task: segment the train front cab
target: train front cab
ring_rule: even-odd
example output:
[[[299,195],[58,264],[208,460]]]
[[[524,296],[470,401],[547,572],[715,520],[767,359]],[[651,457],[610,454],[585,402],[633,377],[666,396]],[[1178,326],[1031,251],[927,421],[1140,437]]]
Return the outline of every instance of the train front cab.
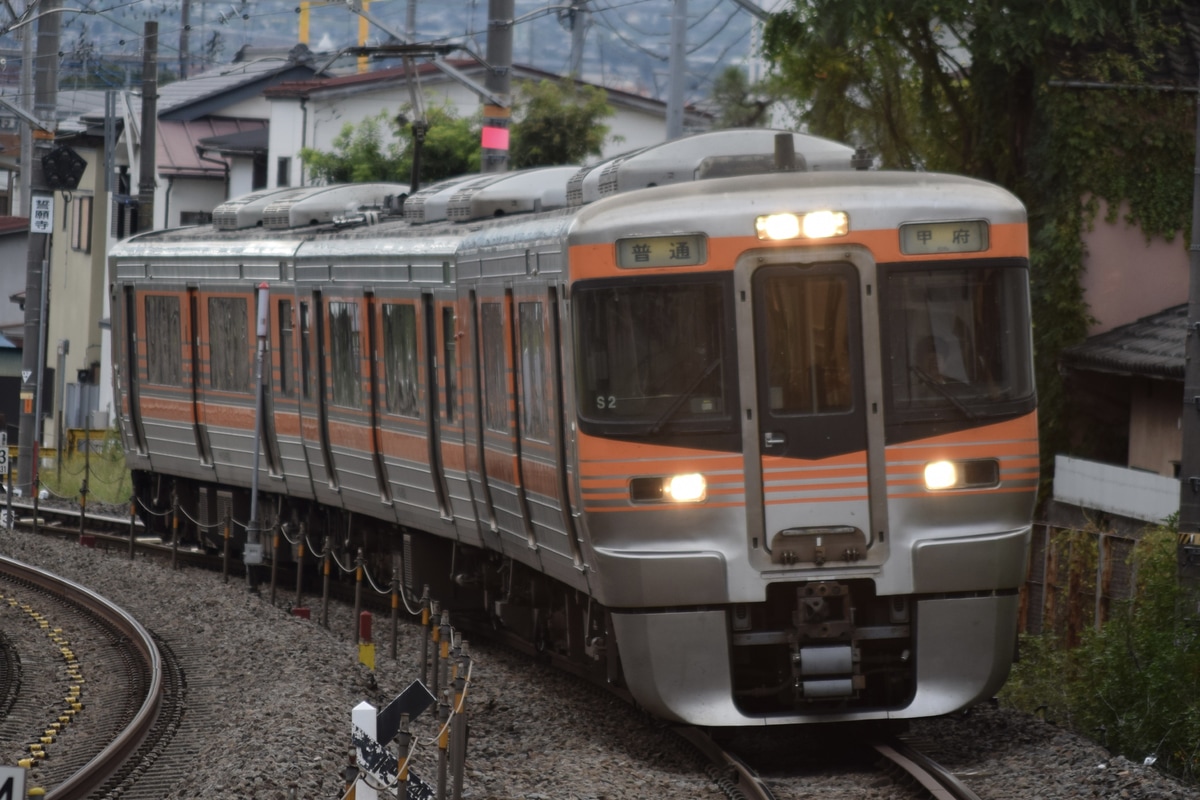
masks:
[[[766,209],[827,208],[836,180],[758,179],[757,204],[739,220],[734,202],[717,214],[703,193],[659,189],[642,208],[630,198],[607,219],[595,208],[592,233],[578,232],[572,274],[581,485],[598,598],[610,608],[625,678],[639,703],[661,716],[713,726],[919,717],[951,712],[991,695],[1005,679],[1012,656],[1037,475],[1035,396],[1032,383],[1026,238],[1023,207],[1003,191],[970,181],[908,186],[905,178],[872,172],[840,207],[853,223],[831,238],[744,236]],[[707,234],[638,236],[658,211],[666,207]],[[939,194],[950,189],[960,207],[949,212]],[[602,229],[613,235],[615,247],[597,246]],[[893,206],[897,188],[905,188],[905,207]]]

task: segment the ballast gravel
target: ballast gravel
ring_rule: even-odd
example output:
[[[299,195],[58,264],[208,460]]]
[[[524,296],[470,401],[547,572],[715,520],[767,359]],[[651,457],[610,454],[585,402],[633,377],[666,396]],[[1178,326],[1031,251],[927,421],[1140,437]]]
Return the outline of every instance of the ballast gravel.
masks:
[[[374,615],[375,670],[360,664],[352,607],[331,602],[327,629],[320,624],[320,594],[304,596],[312,619],[293,616],[294,587],[279,587],[272,606],[266,585],[252,593],[244,580],[196,568],[177,568],[139,556],[131,561],[123,548],[88,548],[70,540],[0,530],[0,552],[83,584],[133,613],[180,657],[188,676],[188,707],[174,747],[195,754],[175,765],[179,778],[161,800],[252,798],[259,800],[335,800],[345,795],[343,772],[351,752],[351,710],[362,701],[381,707],[420,677],[421,626],[401,621],[396,658],[390,658],[391,627],[388,615]],[[693,754],[665,726],[607,696],[504,651],[473,645],[467,708],[469,740],[463,778],[463,798],[545,800],[681,799],[725,797]],[[916,743],[954,771],[983,799],[994,800],[1117,798],[1124,800],[1200,799],[1200,792],[1035,717],[985,704],[965,714],[917,722],[911,728]],[[847,768],[834,771],[806,770],[799,776],[765,776],[777,797],[846,800],[909,798],[912,790],[881,773]],[[417,746],[410,764],[414,772],[434,789],[437,784],[436,714],[431,708],[413,724]]]

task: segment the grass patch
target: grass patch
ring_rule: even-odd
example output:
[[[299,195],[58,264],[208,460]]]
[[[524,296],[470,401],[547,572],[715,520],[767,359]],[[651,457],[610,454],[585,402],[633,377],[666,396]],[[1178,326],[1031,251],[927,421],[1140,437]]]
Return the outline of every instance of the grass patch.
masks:
[[[132,493],[132,483],[119,434],[115,429],[110,429],[103,440],[93,438],[91,453],[76,452],[66,457],[59,463],[44,463],[39,473],[40,484],[56,496],[78,501],[85,477],[87,481],[89,503],[96,502],[127,504]]]

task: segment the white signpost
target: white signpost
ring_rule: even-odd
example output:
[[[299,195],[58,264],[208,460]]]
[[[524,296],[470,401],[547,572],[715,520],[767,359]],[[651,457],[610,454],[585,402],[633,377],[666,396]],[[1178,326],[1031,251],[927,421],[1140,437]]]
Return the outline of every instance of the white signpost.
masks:
[[[30,232],[37,234],[51,234],[53,230],[54,208],[54,195],[47,195],[33,194],[32,199],[32,207],[30,225]]]
[[[0,767],[0,800],[25,800],[26,796],[25,787],[25,769],[17,767]]]

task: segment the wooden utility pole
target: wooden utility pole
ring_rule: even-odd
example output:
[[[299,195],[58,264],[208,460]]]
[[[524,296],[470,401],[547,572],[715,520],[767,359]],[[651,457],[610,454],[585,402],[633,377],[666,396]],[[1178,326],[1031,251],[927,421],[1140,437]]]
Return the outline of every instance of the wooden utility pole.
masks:
[[[482,146],[482,173],[506,172],[508,167],[509,129],[511,118],[510,99],[514,5],[514,0],[489,0],[489,22],[487,40],[487,55],[488,70],[485,86],[494,97],[502,101],[503,105],[485,101],[483,113]]]
[[[18,487],[28,495],[36,494],[36,450],[40,437],[42,387],[45,362],[46,287],[50,236],[53,220],[53,194],[46,186],[42,160],[53,142],[54,118],[57,102],[57,73],[60,27],[60,0],[43,0],[45,10],[37,22],[37,42],[34,63],[23,65],[28,69],[34,69],[34,115],[43,127],[33,132],[34,146],[30,162],[22,167],[30,170],[31,228],[28,238],[25,303],[25,333],[22,348],[22,380],[20,392],[21,407],[18,450]],[[51,219],[42,219],[47,212]]]
[[[158,21],[147,21],[144,26],[141,121],[141,137],[139,153],[139,180],[138,231],[146,231],[154,229],[154,205],[156,185],[156,130],[157,108],[157,78],[158,58],[157,49]]]

